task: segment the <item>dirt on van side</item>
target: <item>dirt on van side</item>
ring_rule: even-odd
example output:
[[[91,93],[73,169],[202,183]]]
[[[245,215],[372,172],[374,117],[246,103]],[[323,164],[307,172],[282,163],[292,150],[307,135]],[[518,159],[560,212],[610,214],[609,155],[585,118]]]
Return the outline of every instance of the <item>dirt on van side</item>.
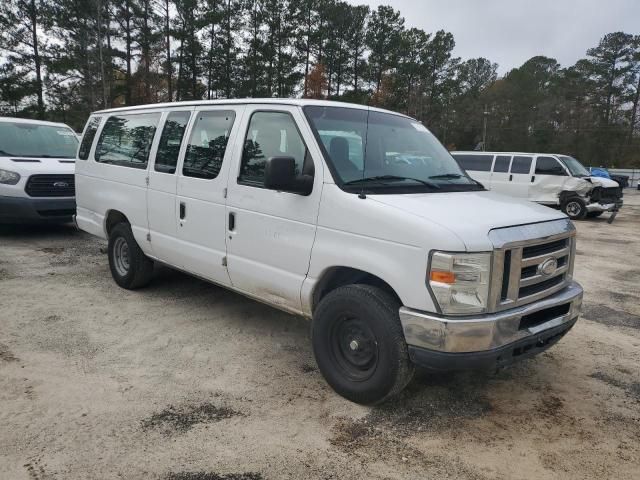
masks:
[[[0,227],[0,479],[20,480],[107,479],[234,480],[289,479],[400,479],[404,478],[509,479],[513,478],[638,479],[640,466],[640,193],[627,189],[624,208],[612,226],[603,218],[576,223],[579,233],[575,276],[585,287],[584,316],[562,341],[543,355],[500,372],[439,375],[420,372],[404,393],[389,403],[373,408],[355,405],[334,394],[318,372],[311,349],[307,322],[169,269],[159,269],[151,286],[135,293],[118,288],[110,277],[104,243],[70,227]]]

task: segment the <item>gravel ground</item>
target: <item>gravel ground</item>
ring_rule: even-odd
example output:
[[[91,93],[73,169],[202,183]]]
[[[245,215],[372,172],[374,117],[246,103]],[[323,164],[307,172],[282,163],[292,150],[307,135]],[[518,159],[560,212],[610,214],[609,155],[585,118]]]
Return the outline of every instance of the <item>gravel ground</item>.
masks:
[[[70,228],[0,228],[0,479],[162,479],[173,480],[407,478],[515,478],[638,479],[640,468],[640,192],[627,190],[625,207],[611,226],[601,219],[580,222],[576,276],[586,289],[584,315],[569,335],[547,353],[496,374],[470,373],[437,376],[421,372],[401,397],[376,409],[354,405],[335,395],[324,382],[313,360],[307,322],[169,269],[159,269],[151,286],[138,292],[123,291],[110,279],[104,243]]]

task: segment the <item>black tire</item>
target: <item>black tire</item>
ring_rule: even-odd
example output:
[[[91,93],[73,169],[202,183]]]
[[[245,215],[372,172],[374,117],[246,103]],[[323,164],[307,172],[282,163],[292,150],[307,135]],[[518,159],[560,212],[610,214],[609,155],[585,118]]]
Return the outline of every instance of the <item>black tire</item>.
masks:
[[[321,300],[315,311],[312,324],[312,343],[317,364],[328,384],[340,395],[354,402],[362,404],[373,404],[380,403],[400,392],[410,381],[414,372],[414,367],[409,358],[407,346],[399,319],[399,303],[393,296],[378,288],[367,285],[348,285],[332,291]]]
[[[601,216],[604,212],[588,212],[587,215],[588,218],[596,218]]]
[[[125,223],[119,223],[110,231],[108,246],[108,254],[109,264],[112,276],[116,283],[121,287],[127,289],[136,289],[145,286],[150,282],[153,272],[153,262],[144,254],[135,240],[129,224]]]
[[[581,220],[586,217],[587,213],[586,203],[581,198],[577,197],[571,197],[566,199],[561,208],[562,212],[566,214],[572,220]]]

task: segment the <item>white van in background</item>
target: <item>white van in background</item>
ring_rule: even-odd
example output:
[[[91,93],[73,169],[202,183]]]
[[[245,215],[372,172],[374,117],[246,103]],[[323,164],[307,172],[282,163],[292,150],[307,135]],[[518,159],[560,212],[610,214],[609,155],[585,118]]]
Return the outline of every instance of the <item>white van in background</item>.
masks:
[[[108,258],[113,279],[124,288],[139,288],[151,282],[154,262],[171,266],[286,311],[312,319],[312,345],[320,371],[336,392],[358,403],[376,403],[400,391],[411,378],[415,364],[436,370],[500,367],[546,350],[573,327],[581,310],[582,288],[572,280],[576,233],[571,221],[559,212],[528,202],[522,202],[489,192],[461,170],[443,146],[422,124],[404,115],[359,105],[310,100],[244,99],[238,100],[181,102],[106,110],[92,114],[85,127],[76,167],[78,226],[87,232],[108,239]]]
[[[0,223],[37,223],[70,222],[75,212],[74,169],[78,140],[74,131],[66,124],[8,117],[0,117]]]
[[[622,205],[622,189],[615,181],[600,177],[592,177],[587,169],[578,160],[565,155],[504,152],[460,152],[451,152],[459,164],[468,174],[491,190],[511,196],[530,200],[545,205],[558,207],[572,219],[582,219],[588,216],[593,217],[598,216],[605,212],[616,212]]]

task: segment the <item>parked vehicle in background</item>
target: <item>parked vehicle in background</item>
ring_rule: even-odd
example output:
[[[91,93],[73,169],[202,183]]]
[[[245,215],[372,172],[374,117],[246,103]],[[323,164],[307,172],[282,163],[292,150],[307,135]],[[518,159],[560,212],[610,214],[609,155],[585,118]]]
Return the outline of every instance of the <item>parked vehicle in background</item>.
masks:
[[[115,283],[126,289],[142,287],[151,280],[154,262],[169,265],[291,313],[312,318],[312,345],[320,371],[336,392],[358,403],[376,403],[402,390],[418,364],[436,370],[499,367],[536,354],[556,343],[578,320],[583,290],[572,278],[575,249],[575,228],[564,215],[544,207],[494,194],[466,175],[432,134],[419,122],[403,115],[364,106],[312,100],[240,100],[181,102],[107,110],[94,113],[87,122],[79,151],[76,178],[78,192],[77,223],[82,230],[107,239],[109,264]]]
[[[78,141],[76,134],[70,127],[64,124],[8,117],[0,117],[0,223],[20,223],[65,222],[71,221],[75,211],[74,167]]]
[[[617,212],[623,204],[621,188],[616,182],[605,178],[591,176],[589,172],[578,160],[565,155],[506,152],[460,152],[451,152],[462,168],[472,177],[493,191],[559,208],[573,220],[578,220],[598,216],[605,212]]]
[[[627,188],[629,185],[629,181],[630,177],[628,175],[616,174],[611,173],[609,170],[603,167],[590,167],[589,170],[591,176],[596,177],[601,177],[610,179],[618,183],[621,188]]]

